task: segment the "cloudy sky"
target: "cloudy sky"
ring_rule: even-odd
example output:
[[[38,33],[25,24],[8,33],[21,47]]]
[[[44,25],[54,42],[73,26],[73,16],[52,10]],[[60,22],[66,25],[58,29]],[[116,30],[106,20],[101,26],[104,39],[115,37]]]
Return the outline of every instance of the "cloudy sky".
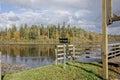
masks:
[[[25,24],[25,23],[30,25],[35,24],[39,25],[40,24],[48,25],[49,24],[62,24],[63,22],[67,22],[65,23],[68,24],[80,27],[86,30],[98,32],[101,32],[101,20],[102,20],[101,16],[102,14],[101,10],[102,4],[102,0],[0,0],[0,28],[3,27],[1,28],[7,27],[11,27],[12,24],[15,24],[19,27],[20,24]],[[109,31],[110,33],[119,34],[120,34],[120,22],[115,22],[110,26]],[[120,11],[120,0],[113,0],[113,12],[114,12],[119,15]]]

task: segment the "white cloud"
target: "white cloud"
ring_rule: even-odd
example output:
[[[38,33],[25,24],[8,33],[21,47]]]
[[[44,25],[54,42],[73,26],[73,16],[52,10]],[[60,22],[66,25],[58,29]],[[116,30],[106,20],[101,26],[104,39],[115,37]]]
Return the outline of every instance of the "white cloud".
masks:
[[[5,26],[10,27],[11,24],[16,24],[18,25],[26,23],[30,25],[33,24],[63,24],[61,23],[66,22],[68,24],[80,26],[85,29],[92,31],[100,32],[101,30],[101,22],[102,18],[101,17],[102,13],[101,12],[102,4],[102,0],[1,0],[1,4],[4,5],[10,6],[19,9],[17,10],[22,10],[22,12],[18,13],[17,14],[14,10],[9,12],[5,13],[4,12],[0,13],[0,27],[1,27]],[[114,10],[112,10],[118,14],[120,13],[119,6],[120,8],[120,0],[114,0],[113,3],[114,6],[113,7]],[[120,25],[117,23],[116,25],[115,23],[111,26],[116,26]]]

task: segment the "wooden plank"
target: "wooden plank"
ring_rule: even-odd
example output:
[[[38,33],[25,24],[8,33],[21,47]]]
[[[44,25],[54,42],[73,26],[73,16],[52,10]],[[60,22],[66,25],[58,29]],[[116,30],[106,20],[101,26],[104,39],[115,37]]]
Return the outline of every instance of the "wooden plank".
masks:
[[[114,44],[110,43],[112,44],[108,44],[108,46],[114,46],[119,45],[120,47],[120,43],[112,43]]]
[[[57,66],[58,62],[57,57],[58,59],[57,54],[57,47],[55,50],[56,59],[55,57],[55,63]]]
[[[61,58],[57,58],[57,60],[63,60],[65,58],[63,57],[59,57]]]
[[[57,60],[64,60],[64,57],[58,57]],[[72,57],[70,56],[67,57],[68,59]]]
[[[118,16],[115,14],[113,14],[112,22],[113,20],[113,22],[116,21],[120,21],[120,16]]]
[[[112,54],[107,57],[110,57],[115,56],[119,54],[120,54],[120,52],[114,54]]]
[[[70,48],[67,50],[72,51],[73,51],[73,48]]]
[[[120,51],[120,50],[113,50],[115,51],[110,51],[108,54],[112,53],[116,53],[118,51]]]
[[[73,47],[75,45],[68,45],[68,47]]]
[[[57,50],[59,54],[59,52],[62,52],[64,51],[64,49],[59,49]]]
[[[64,43],[64,67],[63,67],[65,70],[66,66],[66,45]]]
[[[113,15],[112,10],[112,0],[107,0],[107,23],[108,25],[112,24],[112,19]]]
[[[63,53],[61,53],[56,55],[61,56],[65,54]]]
[[[81,52],[75,52],[75,55],[81,55]]]
[[[63,49],[64,45],[57,45],[57,48],[61,48],[62,47]]]
[[[109,62],[112,63],[120,63],[120,56],[117,57],[109,59]]]

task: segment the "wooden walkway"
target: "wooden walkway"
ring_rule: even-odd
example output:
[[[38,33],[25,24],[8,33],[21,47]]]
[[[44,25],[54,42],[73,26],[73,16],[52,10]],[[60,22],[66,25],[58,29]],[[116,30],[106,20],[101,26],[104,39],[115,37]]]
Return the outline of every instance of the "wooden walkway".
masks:
[[[117,56],[117,57],[110,59],[109,60],[110,64],[111,63],[119,64],[120,66],[120,56]]]
[[[115,43],[117,44],[111,44],[109,45],[110,47],[108,55],[109,63],[112,63],[120,65],[120,43]]]

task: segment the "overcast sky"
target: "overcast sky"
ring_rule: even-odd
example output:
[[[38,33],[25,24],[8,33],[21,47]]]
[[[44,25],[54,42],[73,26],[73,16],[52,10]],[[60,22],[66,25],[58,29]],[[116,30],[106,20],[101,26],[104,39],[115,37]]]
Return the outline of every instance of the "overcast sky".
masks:
[[[102,4],[102,0],[0,0],[0,6],[1,4],[0,13],[0,27],[11,27],[12,24],[16,24],[18,26],[21,24],[25,24],[25,23],[30,25],[35,24],[42,24],[46,25],[51,24],[62,24],[63,22],[67,22],[65,23],[68,24],[80,27],[86,30],[98,32],[102,31],[101,30],[101,22],[102,18],[101,17],[102,13],[101,10]],[[110,26],[109,31],[110,33],[119,34],[120,34],[120,22],[115,22]],[[120,0],[113,0],[113,12],[114,12],[119,15],[120,11]]]

